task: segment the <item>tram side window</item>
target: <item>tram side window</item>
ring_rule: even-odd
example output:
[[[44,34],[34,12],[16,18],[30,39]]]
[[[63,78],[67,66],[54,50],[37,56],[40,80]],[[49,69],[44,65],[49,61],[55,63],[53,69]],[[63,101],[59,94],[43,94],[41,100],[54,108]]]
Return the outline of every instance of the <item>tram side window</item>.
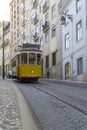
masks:
[[[41,63],[41,55],[39,54],[37,54],[37,64],[40,65]]]
[[[16,57],[12,59],[12,67],[15,67],[16,65]]]
[[[20,55],[17,55],[17,65],[21,64],[20,63]]]
[[[32,53],[30,53],[29,56],[29,64],[35,64],[36,60],[36,54]]]
[[[27,64],[27,54],[26,53],[22,53],[21,56],[21,64]]]

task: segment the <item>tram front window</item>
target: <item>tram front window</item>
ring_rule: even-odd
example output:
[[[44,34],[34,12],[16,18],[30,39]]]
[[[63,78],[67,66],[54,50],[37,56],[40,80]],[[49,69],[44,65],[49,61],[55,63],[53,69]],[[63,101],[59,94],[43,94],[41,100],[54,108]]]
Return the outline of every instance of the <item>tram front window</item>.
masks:
[[[41,54],[37,54],[37,64],[40,65],[41,63]]]
[[[27,64],[27,54],[26,53],[22,53],[21,56],[21,64]]]
[[[30,53],[29,56],[29,64],[35,64],[36,60],[36,55],[34,53]]]

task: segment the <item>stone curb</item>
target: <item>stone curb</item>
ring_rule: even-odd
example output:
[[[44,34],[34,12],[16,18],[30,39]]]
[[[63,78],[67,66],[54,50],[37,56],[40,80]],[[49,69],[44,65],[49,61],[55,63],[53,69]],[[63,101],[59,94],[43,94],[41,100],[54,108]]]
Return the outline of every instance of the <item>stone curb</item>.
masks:
[[[19,89],[18,90],[17,86],[12,83],[12,87],[13,85],[15,90],[16,91],[19,105],[21,118],[22,126],[23,130],[38,130],[34,121],[32,117],[32,115],[29,109],[23,96]]]

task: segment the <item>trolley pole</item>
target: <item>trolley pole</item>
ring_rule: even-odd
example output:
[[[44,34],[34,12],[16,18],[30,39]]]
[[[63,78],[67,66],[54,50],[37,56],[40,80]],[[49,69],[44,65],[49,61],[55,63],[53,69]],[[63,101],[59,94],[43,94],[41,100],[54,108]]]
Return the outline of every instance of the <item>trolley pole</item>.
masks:
[[[3,32],[3,37],[2,50],[2,78],[5,79],[5,75],[4,64],[4,20],[3,22],[3,26],[2,24]]]

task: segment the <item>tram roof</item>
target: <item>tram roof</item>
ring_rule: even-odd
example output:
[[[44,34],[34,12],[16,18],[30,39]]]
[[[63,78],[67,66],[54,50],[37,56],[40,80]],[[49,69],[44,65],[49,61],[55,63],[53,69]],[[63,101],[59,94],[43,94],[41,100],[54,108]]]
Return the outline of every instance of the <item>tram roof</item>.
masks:
[[[23,44],[18,46],[16,50],[16,53],[15,54],[12,58],[16,56],[17,54],[24,53],[37,53],[42,54],[42,51],[40,49],[40,45],[38,44],[33,44],[27,43],[25,44],[24,42]]]
[[[42,55],[42,51],[41,50],[37,50],[33,49],[32,50],[30,49],[26,49],[28,48],[22,50],[21,48],[21,50],[17,52],[17,54],[20,53],[41,53]]]
[[[39,44],[35,44],[25,43],[27,44],[23,43],[21,46],[21,48],[38,48],[39,50],[40,46]]]

